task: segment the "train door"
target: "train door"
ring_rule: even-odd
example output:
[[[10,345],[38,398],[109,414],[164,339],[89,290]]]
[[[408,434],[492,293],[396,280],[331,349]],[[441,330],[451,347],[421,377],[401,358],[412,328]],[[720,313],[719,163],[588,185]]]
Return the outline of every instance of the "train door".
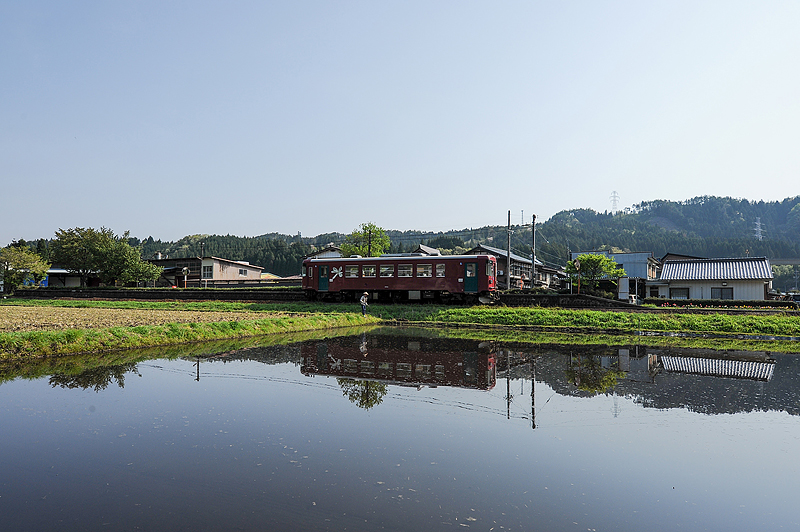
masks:
[[[474,262],[467,262],[465,265],[465,280],[464,289],[465,293],[478,293],[478,279],[477,275],[478,269],[478,263]]]
[[[319,265],[318,287],[318,291],[328,291],[328,285],[329,281],[328,276],[328,265]]]

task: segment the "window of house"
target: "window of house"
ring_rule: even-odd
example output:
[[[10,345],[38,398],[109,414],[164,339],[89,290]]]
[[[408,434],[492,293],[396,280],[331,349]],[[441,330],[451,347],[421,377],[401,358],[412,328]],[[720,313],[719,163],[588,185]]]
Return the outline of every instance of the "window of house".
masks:
[[[202,278],[205,279],[212,279],[213,277],[213,265],[204,265],[202,268]]]
[[[363,277],[369,277],[374,278],[376,275],[376,266],[374,265],[365,265],[363,266],[362,267],[362,273]]]
[[[398,267],[398,277],[413,277],[413,264],[399,264]],[[381,276],[384,276],[382,270]]]
[[[345,277],[350,278],[357,278],[359,275],[359,266],[357,265],[347,265],[345,268]]]
[[[670,296],[670,299],[689,299],[689,287],[685,288],[670,288],[669,292]]]
[[[237,271],[239,271],[239,276],[242,277],[247,277],[248,275],[248,270],[246,269],[241,269],[241,268]]]
[[[391,265],[381,265],[380,268],[380,277],[393,277],[394,275],[394,265],[389,264]]]
[[[432,277],[432,264],[417,264],[417,277]]]
[[[441,263],[443,264],[436,264],[436,277],[440,277],[441,278],[445,277],[445,264]]]
[[[712,287],[711,290],[711,299],[717,299],[721,300],[725,299],[732,300],[733,298],[733,288],[729,287],[725,288],[725,287],[718,288]]]

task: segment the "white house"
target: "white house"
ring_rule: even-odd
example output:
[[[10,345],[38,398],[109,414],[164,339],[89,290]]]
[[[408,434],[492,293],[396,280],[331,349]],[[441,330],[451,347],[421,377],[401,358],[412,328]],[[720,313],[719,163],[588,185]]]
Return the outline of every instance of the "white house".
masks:
[[[772,285],[773,276],[769,260],[765,257],[746,257],[744,258],[725,258],[703,259],[686,258],[666,260],[662,263],[660,280],[649,284],[651,291],[651,297],[655,297],[655,291],[658,290],[658,297],[674,299],[711,299],[766,300]]]

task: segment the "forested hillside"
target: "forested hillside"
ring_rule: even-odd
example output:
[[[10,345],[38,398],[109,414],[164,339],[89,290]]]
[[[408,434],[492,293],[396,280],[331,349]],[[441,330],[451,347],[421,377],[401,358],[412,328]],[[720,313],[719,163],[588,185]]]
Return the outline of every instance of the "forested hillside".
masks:
[[[758,256],[794,258],[800,257],[800,196],[777,202],[759,202],[723,197],[700,197],[681,202],[659,200],[642,203],[618,213],[600,213],[586,208],[559,212],[544,223],[537,224],[537,259],[553,266],[564,266],[571,252],[604,249],[651,252],[658,258],[669,252],[704,257]],[[293,275],[299,273],[302,257],[329,244],[341,244],[346,236],[341,233],[328,233],[311,237],[293,236],[270,233],[256,237],[205,235],[187,236],[176,242],[163,242],[150,237],[143,241],[132,239],[131,244],[141,244],[142,256],[150,259],[156,252],[175,257],[210,255],[250,262],[278,275]],[[459,253],[478,244],[485,244],[505,249],[507,244],[507,227],[491,226],[439,232],[386,230],[392,242],[392,252],[412,251],[421,243],[441,249],[446,253]],[[530,226],[512,225],[512,251],[530,257],[532,240]]]

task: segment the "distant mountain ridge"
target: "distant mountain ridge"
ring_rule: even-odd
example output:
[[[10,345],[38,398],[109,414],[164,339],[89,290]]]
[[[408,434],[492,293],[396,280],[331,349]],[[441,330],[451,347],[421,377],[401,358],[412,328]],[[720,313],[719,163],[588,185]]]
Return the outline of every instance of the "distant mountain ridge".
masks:
[[[703,196],[679,202],[660,200],[643,202],[616,213],[579,209],[561,211],[542,223],[537,223],[536,242],[537,259],[552,266],[563,266],[569,258],[569,252],[603,249],[652,252],[658,259],[668,252],[707,257],[762,256],[788,258],[800,258],[800,195],[775,202],[755,202],[727,197]],[[310,237],[270,233],[254,237],[207,235],[191,235],[174,242],[162,242],[151,237],[143,241],[132,239],[133,244],[141,244],[143,257],[147,258],[158,252],[175,257],[196,256],[201,253],[250,262],[280,276],[299,273],[302,256],[331,243],[340,244],[347,235],[334,232]],[[441,248],[448,252],[461,252],[481,243],[505,249],[507,244],[507,226],[486,226],[438,232],[386,230],[392,241],[392,252],[412,251],[421,243]],[[512,226],[512,251],[523,256],[531,256],[532,235],[529,224]]]

